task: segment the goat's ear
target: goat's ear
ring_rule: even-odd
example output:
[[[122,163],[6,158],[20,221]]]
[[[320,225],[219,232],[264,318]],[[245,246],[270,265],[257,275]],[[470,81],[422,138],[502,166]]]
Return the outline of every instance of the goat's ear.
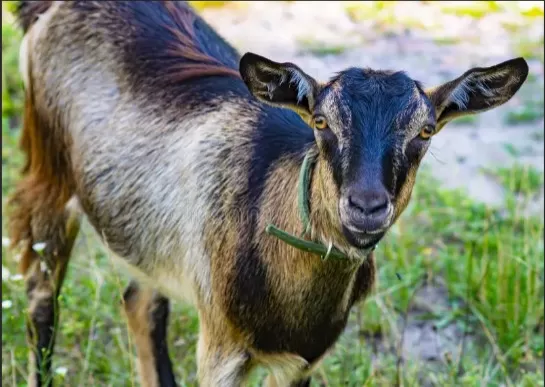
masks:
[[[291,63],[278,63],[253,53],[247,53],[242,56],[239,65],[239,70],[243,80],[252,94],[260,100],[271,105],[287,107],[303,115],[309,115],[313,108],[316,97],[319,91],[319,85],[313,78],[304,72],[297,66]]]
[[[452,119],[465,115],[483,112],[501,105],[509,100],[519,89],[526,79],[528,74],[528,66],[524,58],[515,58],[488,68],[473,68],[454,80],[434,88],[425,91],[435,108],[437,124],[437,131]]]

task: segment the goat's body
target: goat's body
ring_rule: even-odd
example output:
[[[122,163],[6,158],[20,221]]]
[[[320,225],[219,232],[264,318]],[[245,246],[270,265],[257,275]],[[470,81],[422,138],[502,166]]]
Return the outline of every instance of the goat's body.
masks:
[[[202,326],[198,355],[213,358],[216,345],[231,354],[222,367],[261,364],[272,367],[281,365],[287,380],[300,376],[330,348],[344,327],[351,305],[371,288],[374,272],[372,257],[365,262],[322,262],[318,256],[303,253],[263,233],[268,221],[296,234],[302,232],[297,213],[297,178],[302,158],[313,142],[313,131],[294,113],[258,103],[251,96],[241,79],[236,78],[238,54],[209,28],[183,4],[84,2],[54,3],[33,25],[29,24],[22,50],[22,70],[31,102],[27,102],[51,133],[41,133],[56,145],[49,156],[63,160],[54,192],[61,192],[58,202],[66,204],[71,196],[76,198],[88,219],[113,253],[129,264],[140,281],[170,297],[190,301],[198,308]],[[177,69],[175,60],[185,61],[165,49],[173,41],[164,25],[176,27],[176,20],[196,28],[192,38],[198,49],[193,51],[213,59],[214,67]],[[337,221],[336,215],[317,211],[312,215],[321,221],[313,233],[322,240]],[[315,202],[332,200],[335,194],[313,184],[311,195]],[[224,369],[223,374],[210,379],[210,383],[231,382],[230,370]],[[194,71],[202,76],[184,76]]]

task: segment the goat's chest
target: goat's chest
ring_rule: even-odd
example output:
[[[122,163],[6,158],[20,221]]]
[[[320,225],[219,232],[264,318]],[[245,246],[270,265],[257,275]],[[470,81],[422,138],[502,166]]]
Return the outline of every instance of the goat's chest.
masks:
[[[321,357],[335,342],[345,328],[349,312],[355,301],[368,292],[373,283],[374,269],[371,259],[370,264],[365,263],[359,267],[342,262],[324,262],[322,267],[318,267],[307,277],[297,276],[295,269],[290,275],[286,272],[272,272],[255,266],[253,281],[235,280],[236,293],[229,307],[229,313],[234,323],[251,337],[255,349],[267,353],[291,353],[299,355],[311,363]]]

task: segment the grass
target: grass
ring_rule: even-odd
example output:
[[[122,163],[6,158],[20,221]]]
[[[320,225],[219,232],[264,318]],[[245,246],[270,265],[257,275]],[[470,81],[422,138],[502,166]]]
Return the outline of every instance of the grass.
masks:
[[[461,40],[455,37],[437,37],[432,40],[438,45],[454,45],[459,43],[460,41]]]
[[[440,9],[445,13],[455,15],[461,17],[469,17],[479,19],[491,13],[502,11],[502,3],[497,1],[462,1],[454,2],[448,1],[450,2],[441,2]]]
[[[534,195],[540,191],[543,187],[543,174],[535,168],[530,166],[517,163],[509,168],[499,168],[495,170],[490,170],[486,171],[491,175],[494,176],[503,187],[510,192],[517,194],[522,194],[528,196]]]
[[[299,47],[301,47],[301,51],[307,53],[320,57],[331,55],[339,55],[346,51],[348,47],[341,45],[332,45],[322,42],[318,42],[312,39],[308,38],[302,38],[298,40]]]
[[[452,120],[449,124],[449,126],[453,125],[454,126],[459,126],[472,125],[472,126],[476,125],[476,124],[478,120],[478,116],[476,115],[468,115],[464,116],[458,117]]]
[[[22,108],[22,92],[21,94],[22,83],[18,73],[18,47],[21,37],[21,30],[13,28],[14,19],[12,15],[8,10],[12,4],[2,2],[2,96],[2,109],[3,117],[15,117]]]
[[[395,24],[401,16],[406,27],[417,28],[423,28],[424,24],[420,21],[418,16],[404,15],[395,15],[396,1],[371,1],[361,2],[351,1],[346,3],[345,10],[352,21],[376,20],[384,24]],[[481,1],[477,2],[459,1],[454,2],[450,1],[436,2],[438,3],[426,1],[425,3],[433,7],[437,7],[442,13],[454,15],[460,17],[469,17],[479,19],[488,14],[501,11],[505,6],[502,2],[492,1]],[[536,10],[526,10],[527,17],[534,17]]]
[[[527,39],[522,33],[519,38],[514,45],[513,50],[515,55],[524,57],[528,60],[539,60],[542,64],[544,61],[544,55],[543,50],[544,42],[543,37],[537,40]]]
[[[543,100],[529,100],[523,104],[515,108],[508,112],[505,118],[507,125],[514,125],[537,121],[544,117],[544,110]]]
[[[227,1],[189,1],[190,4],[197,10],[201,11],[205,9],[216,8],[221,8],[231,4],[233,2]]]
[[[540,81],[534,74],[530,73],[525,83],[521,88],[518,98],[520,99],[520,103],[516,106],[510,109],[505,116],[505,122],[509,125],[517,125],[537,122],[544,117],[543,79]],[[540,50],[544,49],[542,41]]]
[[[521,11],[522,15],[528,18],[543,18],[544,14],[544,12],[543,5],[539,6],[537,4],[529,7]]]
[[[345,9],[349,17],[354,21],[360,21],[364,20],[368,18],[380,19],[382,18],[389,19],[392,17],[391,12],[396,2],[394,1],[370,1],[368,2],[348,2]]]
[[[421,385],[424,379],[435,386],[543,386],[544,273],[543,216],[522,216],[522,203],[510,201],[509,195],[529,200],[543,187],[543,173],[517,163],[513,168],[491,171],[509,193],[503,208],[492,208],[469,199],[463,190],[443,190],[426,169],[420,171],[411,203],[404,214],[377,250],[378,286],[374,294],[364,303],[354,308],[346,331],[332,353],[315,373],[313,386],[366,386]],[[61,322],[54,360],[55,380],[59,386],[115,386],[137,384],[135,353],[120,308],[121,295],[129,278],[116,269],[111,259],[86,222],[77,242],[60,301]],[[2,271],[2,386],[25,386],[27,359],[24,324],[26,304],[24,284],[16,269],[17,254],[4,248],[5,229],[3,224]],[[22,160],[18,147],[22,94],[17,69],[17,53],[20,34],[12,25],[10,15],[3,11],[2,44],[2,207],[18,176]],[[399,362],[398,350],[405,317],[417,318],[416,310],[425,307],[427,311],[418,315],[423,324],[433,324],[439,333],[457,327],[456,345],[463,350],[461,354],[451,353],[434,362],[424,362],[411,358]],[[172,308],[169,335],[170,350],[178,381],[181,386],[196,386],[195,352],[198,322],[194,309],[175,303]],[[444,287],[446,308],[438,309],[426,304],[426,298],[418,304],[414,292],[424,284]],[[253,376],[254,386],[262,378],[262,371]]]
[[[489,15],[504,12],[510,12],[517,17],[504,20],[500,22],[507,31],[519,33],[520,37],[516,41],[515,53],[526,58],[534,58],[543,61],[543,43],[527,40],[524,33],[528,23],[544,16],[543,2],[524,2],[516,1],[512,2],[498,1],[419,1],[425,7],[446,15],[451,15],[461,18],[468,18],[478,21]],[[353,22],[366,22],[373,21],[380,33],[387,35],[396,34],[391,30],[400,27],[412,30],[427,30],[431,33],[440,26],[433,16],[415,14],[410,12],[396,12],[397,1],[345,1],[345,12]],[[457,43],[456,38],[439,36],[432,39],[439,45],[451,45]]]
[[[350,20],[355,22],[372,21],[376,23],[375,27],[386,36],[391,36],[390,26],[401,25],[407,28],[418,29],[423,29],[425,26],[417,15],[401,14],[396,14],[395,9],[398,1],[347,1],[345,4],[345,11]]]

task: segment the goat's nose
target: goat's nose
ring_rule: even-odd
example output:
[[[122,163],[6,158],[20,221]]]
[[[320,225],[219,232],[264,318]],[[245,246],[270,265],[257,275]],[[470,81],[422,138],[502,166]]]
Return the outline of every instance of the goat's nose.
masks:
[[[373,190],[374,191],[366,191],[350,194],[348,198],[349,205],[363,215],[375,218],[386,218],[389,211],[389,198],[386,192],[377,191]]]

